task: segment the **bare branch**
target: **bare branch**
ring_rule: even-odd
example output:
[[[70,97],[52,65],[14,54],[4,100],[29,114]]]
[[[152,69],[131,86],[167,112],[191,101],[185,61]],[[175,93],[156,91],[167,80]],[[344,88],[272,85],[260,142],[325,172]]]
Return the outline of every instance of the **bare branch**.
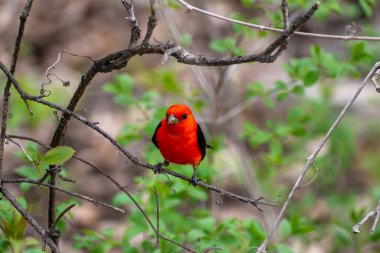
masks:
[[[121,0],[122,3],[125,7],[128,13],[128,16],[125,18],[130,21],[131,25],[131,36],[129,46],[130,47],[134,46],[140,38],[141,31],[138,25],[137,20],[134,13],[134,6],[133,0]]]
[[[159,234],[160,236],[159,231],[159,205],[158,194],[156,189],[154,186],[154,190],[156,202],[156,223],[157,221],[156,229],[156,233],[157,239],[156,237],[157,245],[159,245]]]
[[[352,228],[353,233],[360,233],[360,228],[363,224],[367,222],[368,219],[374,216],[375,216],[375,218],[372,227],[371,226],[370,234],[373,234],[378,224],[380,216],[380,198],[375,209],[367,214],[361,221]]]
[[[313,164],[315,159],[322,148],[330,137],[332,133],[336,128],[348,110],[354,102],[364,88],[368,81],[374,74],[380,66],[380,61],[373,66],[373,67],[368,74],[362,83],[358,88],[356,92],[352,97],[347,103],[328,131],[312,154],[307,158],[307,161],[301,173],[298,177],[281,209],[274,222],[266,238],[258,249],[256,253],[262,253],[266,252],[266,248],[272,235],[277,228],[294,193],[296,191],[309,168]]]
[[[43,240],[43,241],[47,243],[51,249],[52,253],[58,253],[60,252],[58,247],[57,246],[50,237],[48,232],[42,228],[40,224],[25,210],[9,192],[4,188],[0,188],[0,191],[2,194],[18,212],[23,216],[34,229],[34,230],[38,232]]]
[[[188,12],[195,11],[212,17],[233,23],[239,24],[245,26],[262,31],[268,31],[281,33],[285,30],[276,28],[260,25],[249,23],[225,17],[193,6],[182,0],[177,0],[181,5],[185,7]],[[317,38],[326,39],[345,40],[343,41],[355,40],[378,41],[380,41],[380,37],[360,36],[345,35],[345,36],[340,35],[336,35],[320,34],[314,33],[298,32],[298,31],[293,34],[300,36]]]
[[[51,184],[45,183],[30,179],[26,179],[22,178],[23,179],[2,179],[3,184],[10,184],[10,183],[14,184],[23,183],[27,183],[36,185],[40,186],[40,185],[54,189],[62,192],[68,195],[91,202],[92,203],[96,206],[100,205],[121,213],[125,213],[125,211],[119,208],[115,207],[111,205],[95,199],[89,197],[85,195],[67,190],[61,188]],[[54,222],[55,221],[53,221],[52,226]]]
[[[282,9],[283,22],[284,28],[283,28],[286,32],[289,28],[289,5],[287,0],[282,0],[281,11]]]
[[[3,164],[4,148],[5,138],[7,127],[7,123],[9,111],[9,100],[11,95],[10,90],[11,84],[11,80],[7,79],[7,81],[4,90],[3,105],[2,112],[3,110],[2,119],[0,134],[0,184],[1,182],[1,175]],[[26,3],[24,8],[19,18],[20,20],[18,32],[16,39],[10,70],[10,72],[12,75],[15,73],[21,41],[22,39],[26,22],[34,0],[28,0]]]
[[[54,230],[55,227],[61,218],[69,211],[74,207],[76,206],[76,204],[72,204],[68,206],[57,216],[57,217],[52,225],[49,229],[50,231]]]
[[[149,41],[152,36],[154,30],[157,25],[157,21],[155,7],[155,0],[149,0],[150,2],[151,10],[151,14],[148,21],[147,26],[147,30],[145,36],[143,40],[142,45],[148,45],[149,43]]]

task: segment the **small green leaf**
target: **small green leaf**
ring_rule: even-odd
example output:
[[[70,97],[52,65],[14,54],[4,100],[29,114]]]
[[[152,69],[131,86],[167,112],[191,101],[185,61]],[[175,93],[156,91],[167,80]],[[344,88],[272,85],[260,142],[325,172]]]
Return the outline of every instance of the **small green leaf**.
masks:
[[[277,246],[276,244],[276,248],[278,252],[279,253],[293,253],[293,250],[288,246],[284,244],[278,244]]]
[[[225,38],[213,40],[210,44],[210,48],[216,52],[220,53],[224,53],[229,51],[233,49],[235,46],[235,39],[231,37],[225,37]]]
[[[259,82],[254,82],[256,83],[247,83],[247,91],[246,93],[248,97],[253,96],[263,95],[265,93],[265,89],[264,84]]]
[[[268,96],[263,96],[263,101],[266,106],[270,109],[273,109],[274,105],[274,103],[272,99]]]
[[[362,9],[367,17],[371,17],[373,12],[371,5],[367,0],[359,0],[359,3]]]
[[[292,232],[292,228],[290,223],[289,220],[285,219],[280,223],[279,230],[279,232],[282,239],[284,239],[288,237]]]
[[[283,91],[279,93],[278,93],[276,97],[278,101],[282,101],[286,99],[288,97],[289,93],[288,91]]]
[[[43,161],[50,165],[61,165],[70,159],[72,159],[71,158],[75,152],[75,150],[70,147],[66,146],[58,146],[48,151],[45,155],[43,159]]]
[[[284,82],[280,80],[279,80],[275,81],[275,83],[276,89],[280,90],[284,90],[287,89],[287,84]]]
[[[192,35],[188,33],[184,33],[182,36],[180,41],[181,45],[186,46],[187,46],[191,45],[192,41]]]
[[[309,86],[313,85],[317,80],[318,82],[319,76],[319,71],[317,70],[310,70],[312,71],[308,71],[306,75],[304,76],[303,81],[305,86]]]
[[[116,206],[127,205],[133,204],[132,200],[128,197],[128,195],[123,192],[118,192],[117,195],[116,193],[112,199],[112,204]]]
[[[304,90],[303,86],[299,85],[297,85],[293,87],[291,91],[293,91],[291,92],[297,95],[300,96],[304,94]]]

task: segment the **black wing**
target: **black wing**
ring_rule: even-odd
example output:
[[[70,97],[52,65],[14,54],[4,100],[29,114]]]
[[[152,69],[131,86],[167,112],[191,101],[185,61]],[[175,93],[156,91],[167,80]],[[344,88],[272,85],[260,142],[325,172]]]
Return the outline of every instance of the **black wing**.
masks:
[[[151,139],[154,144],[157,148],[159,148],[158,143],[156,138],[156,134],[158,130],[161,126],[161,121],[156,128],[153,136],[152,139]]]
[[[205,138],[203,133],[198,123],[197,126],[197,137],[198,145],[202,155],[201,160],[203,160],[206,154],[206,148],[207,146]]]

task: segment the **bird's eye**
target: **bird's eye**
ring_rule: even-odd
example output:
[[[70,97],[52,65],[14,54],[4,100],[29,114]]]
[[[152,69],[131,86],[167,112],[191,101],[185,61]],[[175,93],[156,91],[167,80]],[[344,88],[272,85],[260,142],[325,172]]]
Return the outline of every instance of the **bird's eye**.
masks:
[[[186,119],[187,117],[187,113],[184,113],[182,116],[183,119]]]

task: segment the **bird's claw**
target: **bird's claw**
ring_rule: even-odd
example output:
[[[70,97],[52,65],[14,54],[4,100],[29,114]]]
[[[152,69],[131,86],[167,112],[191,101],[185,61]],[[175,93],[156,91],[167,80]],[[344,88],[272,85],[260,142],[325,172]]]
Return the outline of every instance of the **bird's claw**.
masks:
[[[198,181],[198,180],[194,175],[189,182],[189,185],[193,185],[195,187],[199,184],[197,183]]]
[[[162,165],[164,164],[161,163],[159,163],[155,165],[154,166],[153,170],[154,174],[160,174],[162,171]]]
[[[159,162],[158,164],[154,165],[154,166],[153,170],[154,174],[158,174],[162,173],[163,166],[168,166],[169,164],[170,163],[166,160],[163,162]]]

